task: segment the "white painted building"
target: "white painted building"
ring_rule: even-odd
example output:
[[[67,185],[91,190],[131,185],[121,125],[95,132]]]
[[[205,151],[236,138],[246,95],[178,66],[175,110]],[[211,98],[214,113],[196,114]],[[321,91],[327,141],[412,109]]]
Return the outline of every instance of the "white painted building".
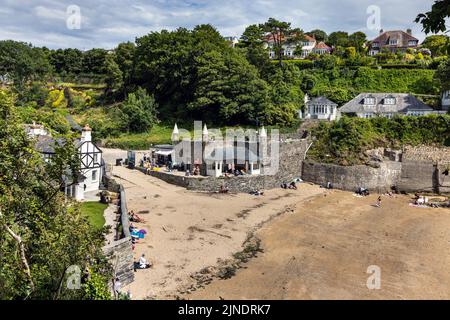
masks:
[[[305,95],[305,111],[302,113],[300,110],[300,117],[304,119],[312,119],[332,121],[336,120],[338,112],[337,109],[338,105],[332,101],[322,96],[314,98],[311,100],[309,100],[308,95]]]
[[[81,172],[85,179],[83,182],[83,186],[84,192],[92,192],[99,191],[100,184],[102,180],[103,172],[102,152],[92,141],[92,129],[86,125],[82,130],[81,140],[77,144],[77,148],[79,155],[81,163]]]
[[[85,200],[85,193],[95,193],[99,191],[104,171],[104,166],[102,156],[102,152],[92,141],[92,130],[86,125],[82,130],[81,138],[75,141],[75,145],[80,159],[80,179],[74,183],[73,178],[69,172],[62,178],[65,182],[64,191],[66,195],[79,201]],[[35,139],[35,147],[43,156],[46,161],[50,161],[55,153],[55,147],[65,145],[64,139],[53,138],[49,132],[41,125],[34,124],[26,127],[26,131],[30,138]]]

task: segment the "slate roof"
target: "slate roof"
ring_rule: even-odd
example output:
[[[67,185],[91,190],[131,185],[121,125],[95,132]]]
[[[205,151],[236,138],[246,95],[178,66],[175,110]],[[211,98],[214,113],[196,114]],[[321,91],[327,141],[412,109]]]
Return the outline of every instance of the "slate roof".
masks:
[[[338,105],[334,102],[330,100],[323,96],[319,96],[319,97],[314,98],[306,103],[308,104],[306,105],[329,105],[336,106]]]
[[[60,147],[64,146],[65,141],[61,138],[56,139],[50,136],[41,135],[36,137],[36,142],[35,147],[37,151],[43,153],[47,154],[51,154],[55,153],[55,147],[59,146]]]
[[[408,111],[433,111],[435,110],[410,94],[400,93],[362,93],[338,109],[343,113],[359,113],[363,112],[386,113],[405,113]],[[364,105],[364,99],[370,97],[375,98],[375,105]],[[395,105],[389,105],[385,104],[385,99],[390,97],[396,98]]]
[[[372,43],[376,42],[380,44],[380,47],[388,46],[397,47],[408,47],[409,45],[409,41],[413,40],[417,41],[417,45],[419,40],[406,32],[400,30],[396,30],[394,31],[387,31],[382,33],[374,39],[373,38]],[[395,45],[389,45],[390,40],[397,40],[397,44]]]

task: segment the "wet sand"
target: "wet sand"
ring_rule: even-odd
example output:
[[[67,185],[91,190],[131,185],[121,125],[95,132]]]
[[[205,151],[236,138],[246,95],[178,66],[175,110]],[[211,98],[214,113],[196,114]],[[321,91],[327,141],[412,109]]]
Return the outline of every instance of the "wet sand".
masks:
[[[375,208],[376,195],[365,198],[356,198],[349,192],[333,191],[329,195],[314,200],[299,207],[294,214],[284,215],[264,226],[255,235],[260,238],[264,253],[251,260],[229,280],[216,280],[205,288],[183,297],[187,299],[277,299],[450,299],[450,277],[447,269],[450,264],[450,209],[415,208],[408,205],[410,198],[406,196],[399,196],[395,198],[383,197],[382,208]],[[368,277],[367,268],[372,265],[379,266],[381,271],[381,288],[369,290],[366,285]]]

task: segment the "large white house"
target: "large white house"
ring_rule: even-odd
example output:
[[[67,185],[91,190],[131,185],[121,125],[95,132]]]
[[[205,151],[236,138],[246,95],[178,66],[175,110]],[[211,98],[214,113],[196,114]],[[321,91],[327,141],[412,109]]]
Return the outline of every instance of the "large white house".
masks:
[[[321,55],[331,52],[331,48],[323,42],[317,42],[315,38],[307,35],[304,35],[302,40],[298,41],[284,41],[285,40],[289,40],[283,37],[284,44],[282,45],[283,51],[282,53],[284,57],[291,59],[299,58],[303,59],[307,57],[309,54],[314,53]],[[269,48],[269,55],[271,59],[276,59],[276,54],[274,48],[275,41],[273,35],[267,35],[265,38],[265,48]]]
[[[92,129],[87,125],[82,129],[81,138],[74,141],[80,160],[80,180],[74,181],[69,173],[62,178],[65,182],[64,191],[66,195],[80,201],[84,200],[87,193],[95,193],[99,191],[104,171],[104,163],[102,157],[102,152],[92,141]],[[64,145],[65,140],[58,138],[54,138],[42,125],[38,125],[33,123],[33,125],[27,126],[26,131],[30,138],[35,139],[35,147],[43,156],[46,161],[50,161],[55,154],[55,147]]]
[[[391,118],[396,115],[421,116],[431,114],[440,114],[445,113],[445,111],[435,110],[410,94],[402,93],[362,93],[353,99],[340,108],[338,114],[338,119],[342,114],[355,115],[362,118],[370,118],[380,116]]]

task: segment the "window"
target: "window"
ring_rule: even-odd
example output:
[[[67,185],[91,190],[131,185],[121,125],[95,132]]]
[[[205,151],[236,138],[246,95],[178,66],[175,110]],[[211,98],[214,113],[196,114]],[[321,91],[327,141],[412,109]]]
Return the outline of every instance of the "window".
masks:
[[[92,181],[96,181],[97,179],[97,170],[93,170],[95,171],[92,171]]]
[[[389,40],[389,45],[397,45],[397,40],[396,39],[393,39]]]
[[[364,100],[364,104],[369,105],[375,105],[375,101],[376,101],[374,97],[366,97]]]
[[[94,164],[98,163],[98,154],[94,154]]]
[[[373,117],[373,113],[365,113],[361,116],[364,118],[372,118]]]
[[[396,101],[397,100],[393,97],[386,97],[384,100],[384,104],[387,105],[395,105]]]
[[[379,43],[377,42],[373,42],[372,45],[372,47],[377,48],[379,47]]]
[[[408,43],[409,46],[413,46],[417,45],[417,41],[413,40],[410,40]]]

